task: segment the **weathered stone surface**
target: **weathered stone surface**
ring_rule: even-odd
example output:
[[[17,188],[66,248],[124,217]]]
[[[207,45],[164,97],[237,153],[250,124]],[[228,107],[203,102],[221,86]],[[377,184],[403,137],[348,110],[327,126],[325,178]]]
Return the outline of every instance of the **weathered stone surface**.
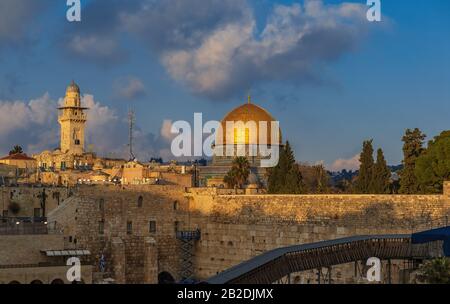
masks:
[[[54,211],[49,221],[56,224],[64,233],[77,241],[76,246],[85,247],[93,253],[94,261],[98,261],[102,253],[106,256],[108,270],[118,282],[135,283],[153,283],[157,281],[157,274],[166,271],[179,280],[180,262],[180,244],[176,238],[175,229],[188,230],[201,229],[201,240],[195,244],[194,272],[197,279],[205,279],[254,256],[275,248],[355,235],[394,233],[409,233],[445,224],[444,216],[450,214],[450,200],[448,195],[237,195],[223,192],[219,189],[190,189],[186,194],[183,188],[175,186],[131,186],[127,188],[98,186],[80,188],[75,197],[68,200]],[[332,282],[363,282],[361,275],[355,268],[363,269],[363,265],[351,264],[332,268]],[[291,282],[315,283],[318,279],[317,270],[292,275]],[[400,282],[406,271],[404,261],[391,261],[392,280]],[[150,221],[156,222],[156,231],[150,231]],[[142,206],[137,203],[142,196]],[[104,228],[102,233],[98,230]]]

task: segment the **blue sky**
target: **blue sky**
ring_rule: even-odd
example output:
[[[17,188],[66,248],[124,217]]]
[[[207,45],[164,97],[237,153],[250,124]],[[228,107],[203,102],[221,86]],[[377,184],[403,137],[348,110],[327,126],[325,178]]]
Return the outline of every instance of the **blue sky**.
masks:
[[[170,136],[167,131],[172,120],[193,120],[193,112],[202,112],[205,119],[220,120],[228,111],[244,102],[249,90],[254,102],[266,108],[280,121],[284,137],[292,143],[299,161],[314,163],[322,160],[330,168],[354,167],[363,140],[373,138],[375,148],[382,147],[389,164],[399,164],[402,158],[401,139],[405,129],[418,127],[431,137],[449,128],[450,94],[450,2],[446,0],[382,0],[382,23],[369,23],[361,16],[367,9],[364,0],[343,1],[193,0],[179,0],[83,1],[82,23],[67,23],[65,1],[43,0],[2,0],[0,6],[0,58],[0,153],[6,153],[13,144],[22,144],[29,153],[56,147],[58,142],[58,126],[52,108],[64,94],[65,88],[73,78],[79,84],[88,104],[93,108],[88,142],[101,154],[121,155],[126,149],[126,113],[129,106],[136,110],[139,129],[136,135],[141,159],[159,155],[169,159]],[[298,34],[305,32],[305,38],[299,39]]]

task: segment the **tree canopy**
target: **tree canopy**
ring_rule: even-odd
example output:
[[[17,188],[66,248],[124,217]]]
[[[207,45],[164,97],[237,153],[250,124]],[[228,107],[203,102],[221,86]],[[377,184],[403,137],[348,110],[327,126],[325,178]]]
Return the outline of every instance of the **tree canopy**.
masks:
[[[377,160],[374,166],[373,171],[371,190],[372,193],[379,194],[386,194],[390,193],[390,180],[391,174],[390,170],[387,165],[382,149],[378,149],[377,154]]]
[[[407,129],[402,139],[404,143],[403,148],[404,159],[403,160],[403,168],[400,172],[400,187],[399,192],[403,194],[412,194],[419,193],[421,189],[415,173],[416,161],[418,157],[422,154],[424,150],[423,146],[423,142],[426,136],[417,128],[413,130]]]
[[[233,161],[232,167],[224,178],[224,182],[231,188],[243,188],[247,180],[250,173],[250,166],[249,162],[246,157],[236,157]]]
[[[441,193],[443,188],[443,182],[450,179],[450,131],[445,131],[429,142],[426,150],[417,158],[414,173],[420,188],[423,192],[430,193]]]
[[[427,262],[420,267],[419,272],[418,278],[420,282],[432,284],[450,284],[450,258],[439,258]]]
[[[302,176],[296,163],[293,151],[288,141],[287,141],[284,147],[280,148],[279,160],[278,165],[268,170],[268,192],[272,194],[298,194],[303,193]]]
[[[9,155],[19,154],[23,153],[23,150],[21,146],[19,145],[15,145],[11,151],[10,150]]]
[[[363,142],[363,149],[360,155],[360,165],[358,177],[356,183],[356,189],[358,193],[364,193],[362,194],[370,193],[372,184],[374,164],[373,153],[374,152],[372,144],[373,140],[367,140]]]

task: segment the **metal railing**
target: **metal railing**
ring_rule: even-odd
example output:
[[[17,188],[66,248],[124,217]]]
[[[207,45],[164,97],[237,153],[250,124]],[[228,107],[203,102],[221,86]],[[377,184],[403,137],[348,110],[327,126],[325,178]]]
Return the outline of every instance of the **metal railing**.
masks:
[[[14,223],[8,222],[4,223],[0,223],[0,235],[39,235],[52,234],[57,232],[54,230],[49,228],[47,224],[43,222],[35,222],[37,223],[29,222],[20,222],[18,221]]]

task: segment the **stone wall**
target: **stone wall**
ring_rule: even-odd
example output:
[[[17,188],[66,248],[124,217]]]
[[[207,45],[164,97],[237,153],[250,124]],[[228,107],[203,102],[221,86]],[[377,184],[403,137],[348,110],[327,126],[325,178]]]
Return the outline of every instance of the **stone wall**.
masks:
[[[35,209],[40,209],[40,216],[42,216],[42,210],[40,205],[41,201],[40,195],[41,195],[44,188],[20,186],[21,187],[2,187],[0,190],[0,209],[1,213],[0,216],[7,213],[2,212],[6,210],[9,217],[33,217]],[[52,187],[48,188],[45,188],[46,194],[46,214],[54,209],[69,196],[71,191],[69,188],[59,187]],[[11,202],[19,203],[20,211],[16,214],[14,214],[8,209]]]
[[[85,186],[78,189],[77,194],[51,213],[49,217],[49,225],[54,225],[72,239],[75,247],[91,250],[95,267],[94,271],[98,271],[98,262],[102,254],[106,256],[107,271],[112,273],[117,282],[128,283],[141,283],[145,281],[157,282],[154,273],[166,271],[176,278],[179,272],[179,247],[175,235],[175,228],[183,229],[187,224],[187,200],[183,195],[184,188],[177,186],[140,185],[123,187],[119,186]],[[150,221],[154,221],[156,225],[156,232],[150,231]],[[152,246],[157,249],[157,255],[151,250]],[[156,255],[157,257],[154,261],[155,265],[150,264]],[[149,268],[144,268],[144,265],[153,265]]]
[[[0,235],[0,284],[6,284],[14,281],[24,284],[28,284],[34,281],[39,281],[45,284],[50,284],[56,279],[68,284],[66,274],[70,267],[66,265],[66,261],[64,257],[48,257],[41,251],[48,250],[59,250],[64,249],[64,239],[62,235],[55,234],[53,235]],[[86,283],[92,283],[92,267],[86,263],[82,262],[81,272],[82,280]]]
[[[48,260],[41,252],[41,250],[60,250],[64,248],[63,238],[59,235],[0,235],[0,265],[9,265],[32,264],[37,264],[43,262],[48,262]]]
[[[0,284],[18,283],[23,284],[28,284],[38,282],[41,284],[70,284],[67,279],[66,274],[70,266],[56,266],[40,267],[34,266],[36,267],[10,268],[0,268]],[[92,266],[81,265],[81,270],[82,282],[86,284],[92,283]]]
[[[353,235],[407,233],[430,228],[430,220],[436,226],[445,225],[445,215],[450,215],[450,199],[443,195],[295,195],[219,195],[216,189],[191,189],[186,195],[189,199],[190,217],[191,225],[201,230],[202,236],[196,247],[196,274],[199,279],[205,279],[252,257],[272,249],[286,246],[340,238]],[[336,269],[334,282],[353,282],[354,264]],[[299,276],[299,281],[306,282],[311,281],[317,275],[311,271],[306,277]],[[397,263],[394,267],[401,269]]]
[[[201,229],[201,240],[196,243],[194,252],[195,278],[205,279],[252,257],[274,248],[357,235],[393,233],[408,233],[446,224],[444,216],[450,215],[449,184],[446,184],[446,195],[244,195],[215,188],[190,188],[186,193],[184,188],[177,186],[145,185],[137,186],[85,186],[78,189],[75,195],[67,200],[49,215],[49,224],[54,225],[72,240],[72,246],[90,250],[94,261],[94,272],[98,271],[98,262],[102,253],[106,256],[107,270],[119,283],[156,283],[158,273],[168,272],[177,280],[180,269],[180,245],[176,238],[175,227],[181,230]],[[347,283],[362,282],[362,276],[354,274],[365,267],[360,262],[333,268],[332,282]],[[400,283],[407,267],[403,261],[392,261],[393,280]],[[294,275],[292,282],[313,283],[317,281],[317,270]],[[149,230],[149,221],[156,221],[156,233]],[[382,267],[388,268],[386,260]]]

